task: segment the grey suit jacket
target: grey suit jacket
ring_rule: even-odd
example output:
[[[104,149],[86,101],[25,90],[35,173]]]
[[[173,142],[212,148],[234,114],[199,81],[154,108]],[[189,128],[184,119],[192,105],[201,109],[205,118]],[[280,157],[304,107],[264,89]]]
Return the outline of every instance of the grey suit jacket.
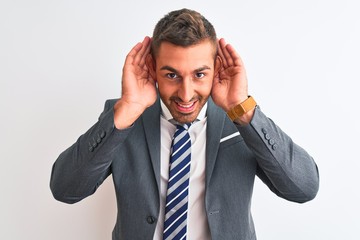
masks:
[[[250,125],[240,127],[229,120],[223,110],[216,106],[210,98],[207,113],[207,133],[206,152],[206,187],[205,206],[212,239],[226,240],[231,239],[256,240],[255,231],[250,210],[255,174],[276,194],[290,201],[303,202],[313,199],[318,192],[319,178],[316,164],[308,154],[297,145],[257,107]],[[152,239],[159,213],[160,165],[160,116],[161,110],[159,101],[145,111],[129,129],[119,130],[114,127],[113,106],[116,100],[108,100],[98,122],[84,134],[69,148],[62,153],[54,163],[50,182],[50,186],[54,196],[57,200],[68,203],[75,203],[94,193],[100,184],[111,174],[114,182],[118,208],[117,222],[113,231],[113,239]]]

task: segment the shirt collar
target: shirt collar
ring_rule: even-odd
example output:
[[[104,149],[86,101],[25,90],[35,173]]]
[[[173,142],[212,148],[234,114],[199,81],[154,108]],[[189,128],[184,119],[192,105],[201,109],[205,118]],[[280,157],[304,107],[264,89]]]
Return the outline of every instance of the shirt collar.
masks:
[[[173,118],[169,110],[166,106],[160,98],[160,100],[162,113],[161,113],[164,118],[169,121],[170,120],[174,119]],[[207,106],[208,103],[206,102],[204,106],[202,108],[197,117],[198,122],[199,121],[203,120],[206,116]]]

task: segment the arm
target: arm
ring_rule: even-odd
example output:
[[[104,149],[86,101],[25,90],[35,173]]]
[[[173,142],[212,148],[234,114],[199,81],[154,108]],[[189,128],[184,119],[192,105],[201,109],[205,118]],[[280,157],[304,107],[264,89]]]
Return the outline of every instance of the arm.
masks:
[[[76,142],[62,153],[60,155],[54,164],[52,170],[50,182],[50,187],[53,194],[54,198],[60,201],[68,203],[74,203],[79,201],[95,192],[97,188],[111,172],[111,165],[113,157],[112,153],[114,149],[119,146],[126,138],[131,129],[117,130],[114,126],[114,113],[113,109],[114,101],[107,101],[103,112],[100,116],[98,122],[90,128],[87,132],[80,136]]]
[[[243,137],[247,145],[255,155],[257,160],[258,166],[257,174],[268,186],[273,192],[282,197],[289,200],[299,202],[304,202],[313,199],[318,191],[319,181],[317,166],[309,154],[299,146],[294,143],[291,138],[284,133],[278,126],[265,116],[259,108],[254,108],[233,121]],[[218,51],[222,66],[214,79],[212,94],[215,103],[227,112],[238,104],[246,100],[248,96],[247,81],[244,65],[240,57],[232,46],[225,43],[224,39],[220,39],[219,44]]]
[[[268,187],[277,195],[288,200],[298,202],[305,202],[313,199],[317,194],[319,186],[319,180],[318,169],[312,157],[303,149],[299,146],[285,133],[257,107],[254,112],[253,117],[250,123],[243,126],[236,124],[247,145],[255,155],[258,163],[258,167],[257,174]]]
[[[114,107],[114,123],[117,129],[123,129],[129,127],[145,110],[145,109],[154,104],[157,98],[157,95],[155,83],[155,78],[151,72],[152,69],[146,65],[152,61],[150,52],[151,40],[149,37],[145,37],[143,41],[134,46],[127,56],[123,67],[122,86],[122,97],[117,102]]]
[[[97,188],[111,172],[111,164],[114,157],[112,153],[115,148],[121,145],[131,130],[131,125],[136,121],[146,108],[150,106],[155,102],[157,97],[155,83],[151,76],[145,63],[150,51],[150,37],[145,37],[143,42],[136,44],[129,53],[126,58],[123,70],[122,85],[122,98],[116,101],[109,101],[105,104],[105,108],[97,123],[84,134],[69,148],[60,155],[53,166],[50,183],[51,189],[55,198],[63,202],[72,203],[79,201],[95,192]]]

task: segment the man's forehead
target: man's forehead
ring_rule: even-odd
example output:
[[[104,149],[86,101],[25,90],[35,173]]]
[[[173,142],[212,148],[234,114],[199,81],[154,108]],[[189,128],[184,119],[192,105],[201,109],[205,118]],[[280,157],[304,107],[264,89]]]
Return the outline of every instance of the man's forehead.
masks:
[[[210,41],[201,42],[201,43],[185,47],[172,44],[168,42],[163,42],[160,47],[157,55],[155,61],[158,69],[164,69],[167,65],[168,71],[170,67],[178,71],[185,68],[189,71],[194,71],[201,68],[212,68],[216,57],[216,49]]]
[[[216,56],[217,50],[217,44],[215,44],[211,41],[209,39],[205,39],[195,44],[187,46],[176,45],[172,43],[167,41],[163,41],[160,45],[157,54],[157,58],[162,56],[163,55],[169,56],[175,53],[182,53],[187,52],[190,54],[196,54],[196,52],[202,51],[203,55],[208,53],[213,56]],[[171,51],[168,50],[171,49]]]

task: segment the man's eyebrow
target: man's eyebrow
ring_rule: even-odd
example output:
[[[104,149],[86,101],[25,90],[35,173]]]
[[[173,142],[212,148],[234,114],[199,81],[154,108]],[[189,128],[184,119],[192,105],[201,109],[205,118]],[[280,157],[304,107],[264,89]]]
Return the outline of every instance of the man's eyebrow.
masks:
[[[167,65],[164,66],[159,69],[162,70],[167,70],[171,72],[177,73],[179,72],[175,69]]]
[[[167,65],[164,66],[159,69],[162,70],[166,70],[176,73],[178,73],[178,71],[172,67],[171,67]],[[202,71],[212,69],[208,66],[205,65],[201,67],[194,70],[193,72],[200,72]]]
[[[205,70],[209,70],[212,69],[208,66],[205,65],[199,68],[194,70],[194,72],[200,72]]]

